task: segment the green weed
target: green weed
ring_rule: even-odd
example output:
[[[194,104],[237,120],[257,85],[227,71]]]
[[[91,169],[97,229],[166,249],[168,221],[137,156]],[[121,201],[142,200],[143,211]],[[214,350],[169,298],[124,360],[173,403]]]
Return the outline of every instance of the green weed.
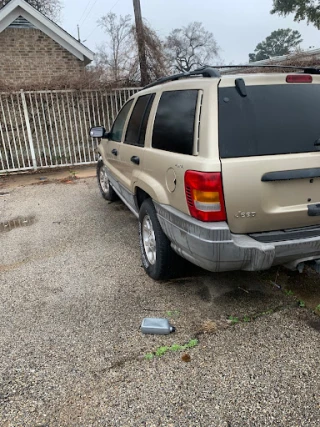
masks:
[[[237,323],[239,322],[239,318],[237,317],[232,316],[230,315],[228,319],[229,320],[230,320],[232,325]]]
[[[291,296],[295,294],[294,293],[292,290],[286,290],[284,291],[287,296]]]
[[[164,346],[160,347],[153,353],[148,353],[144,356],[145,360],[151,360],[155,357],[153,356],[160,357],[161,357],[170,351],[174,352],[187,350],[185,349],[190,348],[192,348],[198,345],[198,340],[196,339],[191,339],[189,342],[183,345],[178,344],[174,344],[169,347],[168,346]]]
[[[168,310],[170,311],[166,311],[166,316],[169,317],[178,317],[180,315],[180,311],[178,310]]]

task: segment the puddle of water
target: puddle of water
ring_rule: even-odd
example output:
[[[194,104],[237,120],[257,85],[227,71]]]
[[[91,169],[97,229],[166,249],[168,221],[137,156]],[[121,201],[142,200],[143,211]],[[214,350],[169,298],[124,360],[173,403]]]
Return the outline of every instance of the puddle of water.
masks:
[[[17,217],[8,221],[0,222],[0,232],[7,232],[12,230],[13,229],[22,227],[26,227],[34,224],[35,222],[35,216],[29,216],[27,217]]]

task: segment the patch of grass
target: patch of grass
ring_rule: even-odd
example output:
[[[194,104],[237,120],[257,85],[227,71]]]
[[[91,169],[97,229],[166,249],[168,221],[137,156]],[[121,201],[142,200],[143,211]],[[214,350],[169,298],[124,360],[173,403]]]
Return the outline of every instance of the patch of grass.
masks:
[[[304,301],[302,300],[300,300],[298,301],[299,307],[303,307],[301,308],[306,307],[306,305]]]
[[[233,325],[239,323],[239,319],[240,318],[236,317],[230,315],[228,319],[228,320],[231,321],[232,326]]]
[[[144,358],[147,360],[152,360],[154,358],[154,354],[152,353],[147,353]]]
[[[174,344],[170,347],[170,351],[174,352],[182,350],[182,346],[178,344]]]
[[[180,311],[178,310],[168,310],[170,311],[166,311],[166,316],[169,317],[178,317],[180,315]]]
[[[266,310],[265,312],[260,313],[260,316],[268,315],[273,313],[274,311],[274,309],[268,309],[270,310]]]
[[[174,352],[187,350],[185,349],[190,348],[192,348],[198,345],[198,340],[196,339],[191,339],[189,342],[183,345],[178,344],[174,344],[170,347],[166,346],[159,347],[154,353],[150,352],[148,353],[144,356],[145,360],[152,360],[155,356],[157,357],[161,357],[170,351]]]
[[[169,347],[165,346],[161,346],[163,347],[159,347],[156,351],[155,355],[159,357],[160,357],[165,354],[165,353],[169,351]]]
[[[294,294],[295,293],[291,290],[286,290],[284,291],[287,296],[293,296]]]
[[[243,321],[246,322],[250,322],[251,320],[252,319],[248,316],[244,316]]]
[[[316,306],[315,310],[320,312],[320,304]]]

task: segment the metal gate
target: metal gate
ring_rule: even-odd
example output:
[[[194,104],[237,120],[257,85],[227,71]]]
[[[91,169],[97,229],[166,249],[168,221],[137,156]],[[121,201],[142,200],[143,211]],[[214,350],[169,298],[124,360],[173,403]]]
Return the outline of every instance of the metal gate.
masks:
[[[23,91],[11,93],[0,93],[0,173],[58,167],[74,165],[90,164],[96,161],[95,151],[96,141],[89,137],[89,130],[91,126],[104,125],[109,129],[117,113],[130,96],[137,92],[140,88],[126,88],[107,91],[90,90],[82,91],[67,90],[51,91]]]

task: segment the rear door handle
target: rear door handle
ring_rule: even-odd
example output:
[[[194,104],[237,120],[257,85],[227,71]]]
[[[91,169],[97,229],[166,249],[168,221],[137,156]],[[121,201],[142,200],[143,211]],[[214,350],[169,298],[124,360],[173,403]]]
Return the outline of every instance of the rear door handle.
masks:
[[[117,156],[118,154],[118,150],[116,149],[114,149],[110,152],[114,155]]]
[[[140,158],[137,156],[132,156],[130,160],[131,160],[132,163],[139,165],[140,163]]]

